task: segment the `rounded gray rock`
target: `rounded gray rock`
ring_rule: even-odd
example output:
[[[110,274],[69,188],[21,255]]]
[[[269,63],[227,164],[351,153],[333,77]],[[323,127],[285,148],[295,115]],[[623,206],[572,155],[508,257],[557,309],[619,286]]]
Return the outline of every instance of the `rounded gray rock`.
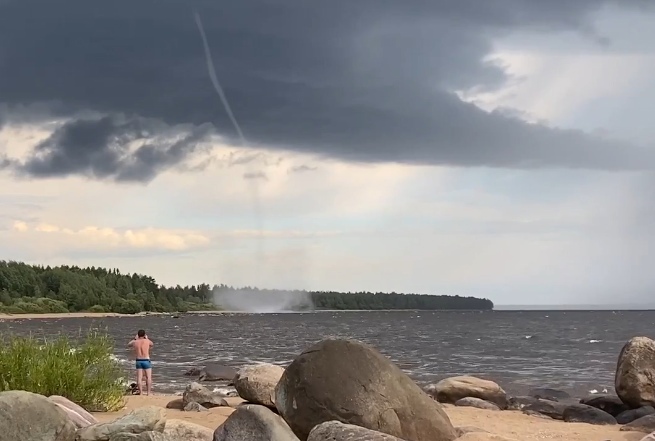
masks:
[[[655,405],[655,341],[646,337],[634,337],[625,344],[620,353],[617,365],[615,380],[615,386],[616,392],[621,401],[626,404],[631,408],[637,408],[649,405]]]
[[[7,440],[52,441],[72,441],[75,436],[76,427],[64,411],[57,406],[54,402],[41,395],[23,391],[9,391],[0,393],[0,427],[2,431],[0,438]]]
[[[298,441],[298,439],[286,422],[278,415],[273,412],[265,406],[248,404],[240,406],[215,430],[213,440],[218,441]]]
[[[276,388],[276,406],[279,412],[300,439],[304,441],[315,426],[324,422],[335,420],[381,432],[409,441],[453,441],[457,435],[447,415],[440,404],[432,399],[412,380],[386,357],[373,348],[360,342],[340,339],[328,339],[314,345],[303,352],[288,366]]]
[[[403,441],[397,437],[351,424],[347,424],[337,421],[327,421],[316,426],[311,430],[307,441]]]
[[[234,379],[234,386],[240,397],[250,403],[263,405],[275,408],[275,389],[285,370],[283,367],[268,363],[243,366],[237,373]]]

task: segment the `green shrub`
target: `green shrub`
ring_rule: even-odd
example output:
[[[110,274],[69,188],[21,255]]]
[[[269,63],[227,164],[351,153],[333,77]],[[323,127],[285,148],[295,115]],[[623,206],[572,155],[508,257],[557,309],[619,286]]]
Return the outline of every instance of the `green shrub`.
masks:
[[[112,308],[113,312],[121,314],[135,314],[140,313],[142,309],[138,302],[134,300],[124,300],[122,299]]]
[[[69,311],[65,302],[48,298],[42,297],[36,299],[34,303],[41,307],[45,312],[50,313],[68,313]]]
[[[113,356],[113,341],[106,335],[93,330],[76,342],[61,334],[53,339],[39,340],[32,336],[4,335],[0,337],[0,391],[13,390],[23,390],[48,396],[53,395],[61,395],[91,411],[111,411],[120,409],[123,405],[125,387],[123,383],[124,373],[119,363]]]
[[[92,313],[102,313],[106,312],[105,308],[103,306],[99,305],[94,305],[90,307],[88,311]]]
[[[25,314],[25,311],[24,311],[20,308],[14,305],[11,305],[7,306],[3,306],[0,311],[0,312],[8,314]]]

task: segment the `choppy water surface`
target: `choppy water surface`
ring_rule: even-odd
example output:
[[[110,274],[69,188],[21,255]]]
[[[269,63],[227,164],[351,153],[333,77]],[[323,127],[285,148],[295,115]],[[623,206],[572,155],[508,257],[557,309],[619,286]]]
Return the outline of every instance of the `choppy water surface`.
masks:
[[[48,335],[64,332],[73,335],[92,326],[106,327],[116,341],[116,355],[132,370],[131,356],[125,346],[139,328],[144,328],[155,344],[152,356],[155,386],[159,392],[180,391],[189,380],[182,375],[186,368],[213,361],[235,366],[260,361],[286,365],[303,349],[328,336],[356,338],[373,345],[395,362],[421,385],[449,376],[464,374],[480,375],[498,381],[508,392],[519,394],[534,386],[546,386],[565,389],[577,395],[585,395],[591,390],[611,389],[618,354],[625,341],[636,335],[655,337],[655,311],[572,311],[404,312],[329,312],[274,314],[227,314],[211,316],[184,315],[179,318],[159,316],[92,319],[54,319],[0,321],[0,331],[10,330],[14,333]]]

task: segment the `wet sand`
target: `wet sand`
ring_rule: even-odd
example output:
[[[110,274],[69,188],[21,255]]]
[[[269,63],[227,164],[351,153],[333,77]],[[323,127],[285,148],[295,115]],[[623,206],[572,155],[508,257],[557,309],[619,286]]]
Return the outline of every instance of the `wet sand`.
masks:
[[[569,423],[529,416],[517,411],[490,411],[472,408],[444,405],[445,409],[454,426],[474,426],[516,441],[556,440],[577,441],[640,441],[646,434],[635,432],[619,432],[619,426],[598,426],[581,423]],[[166,409],[167,418],[184,420],[213,429],[217,428],[234,410],[233,408],[220,407],[211,409],[205,412],[187,412],[171,409]],[[94,414],[100,421],[105,422],[113,420],[136,408],[151,405],[165,407],[168,402],[182,397],[169,395],[155,395],[150,397],[142,396],[128,396],[126,408],[118,412]],[[232,407],[242,401],[238,398],[231,398],[227,400]]]

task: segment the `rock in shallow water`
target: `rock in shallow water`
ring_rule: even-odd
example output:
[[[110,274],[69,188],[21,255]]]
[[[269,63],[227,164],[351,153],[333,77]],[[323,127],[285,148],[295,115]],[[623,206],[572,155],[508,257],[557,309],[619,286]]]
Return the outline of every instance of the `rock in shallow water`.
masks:
[[[632,408],[636,408],[648,405],[655,405],[655,341],[646,337],[634,337],[627,342],[622,349],[619,356],[615,378],[615,387],[617,394],[623,402]]]
[[[0,393],[0,428],[1,432],[0,439],[15,441],[25,440],[34,441],[69,441],[74,439],[76,427],[64,411],[53,402],[44,396],[23,391],[9,391]]]
[[[298,439],[286,422],[279,416],[266,407],[259,405],[245,405],[239,407],[228,417],[226,421],[217,428],[213,435],[213,441],[298,441]]]
[[[199,381],[227,381],[232,382],[236,374],[236,370],[232,367],[214,363],[209,364],[202,369],[199,375]]]
[[[425,391],[432,395],[438,402],[454,403],[458,400],[467,397],[475,397],[495,404],[502,409],[506,409],[508,405],[506,392],[496,383],[492,381],[470,376],[458,376],[447,378],[442,380],[432,387],[428,386]]]
[[[391,435],[354,425],[344,423],[337,421],[328,421],[315,426],[310,432],[307,441],[404,441]]]
[[[285,370],[283,367],[268,363],[257,364],[245,366],[240,369],[234,378],[234,385],[239,396],[250,403],[259,404],[270,407],[275,407],[275,388]]]
[[[404,373],[387,358],[371,347],[360,342],[340,339],[327,339],[302,352],[287,368],[276,388],[276,407],[299,438],[304,441],[315,426],[327,421],[336,420],[389,434],[407,441],[452,441],[455,437],[454,428],[440,404],[429,397]]]

